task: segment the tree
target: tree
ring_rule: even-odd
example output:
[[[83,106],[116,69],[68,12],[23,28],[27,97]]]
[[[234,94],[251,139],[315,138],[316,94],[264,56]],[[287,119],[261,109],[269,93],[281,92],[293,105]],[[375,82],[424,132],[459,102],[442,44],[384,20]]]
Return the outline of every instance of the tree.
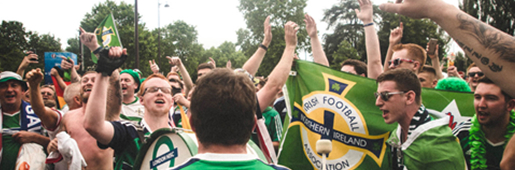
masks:
[[[345,40],[341,42],[338,47],[338,50],[333,53],[332,56],[332,60],[330,60],[330,67],[336,70],[340,70],[341,66],[341,63],[348,59],[360,59],[356,49],[353,47],[352,46],[348,41]]]
[[[39,57],[39,64],[32,64],[26,69],[40,68],[44,68],[44,52],[58,52],[62,51],[61,48],[60,40],[55,38],[53,35],[45,34],[40,35],[36,32],[28,31],[26,32],[21,22],[13,21],[2,21],[2,25],[0,29],[0,71],[11,71],[16,72],[19,65],[25,56],[24,51],[32,49],[35,49]]]
[[[329,61],[339,61],[339,59],[334,59],[334,54],[340,49],[340,45],[343,41],[347,41],[356,51],[361,61],[366,61],[365,39],[361,21],[357,17],[353,9],[359,9],[359,5],[357,1],[342,1],[325,11],[324,21],[328,22],[328,29],[333,28],[334,32],[324,36],[324,51],[325,51]],[[404,24],[404,33],[401,42],[404,43],[412,43],[417,44],[425,48],[429,38],[437,38],[439,46],[439,55],[440,59],[445,53],[446,45],[450,40],[445,34],[444,36],[444,31],[431,21],[426,19],[421,20],[417,20],[391,13],[384,12],[378,9],[378,6],[374,6],[374,23],[376,23],[376,28],[379,28],[378,35],[380,43],[381,52],[383,61],[384,61],[389,43],[389,39],[390,31],[398,26],[401,20]],[[332,65],[337,64],[341,64],[339,63],[332,63]],[[430,63],[429,58],[427,63]]]
[[[463,0],[460,4],[460,9],[461,9],[476,18],[494,27],[511,35],[515,35],[515,8],[513,8],[515,5],[515,1],[505,0]]]
[[[181,60],[190,74],[195,76],[197,65],[204,61],[208,59],[206,58],[202,60],[204,49],[202,45],[198,43],[198,33],[195,26],[190,25],[183,21],[180,20],[168,25],[161,29],[161,48],[163,53],[161,58],[156,58],[156,63],[158,60],[162,64],[161,70],[165,73],[170,72],[170,67],[167,60],[164,56],[178,56]],[[153,34],[157,35],[159,30],[155,29],[153,32]],[[156,40],[153,44],[159,44]]]
[[[292,21],[298,24],[301,28],[305,26],[304,20],[304,9],[306,6],[306,0],[287,0],[289,1],[279,0],[256,1],[252,0],[240,0],[239,10],[243,13],[247,28],[238,30],[237,32],[238,38],[236,45],[241,49],[245,56],[250,57],[257,49],[264,37],[263,32],[263,23],[267,16],[271,16],[270,24],[272,25],[272,31],[273,37],[270,45],[268,48],[267,53],[256,75],[262,75],[267,76],[272,70],[278,62],[285,48],[284,35],[284,24],[288,21]],[[299,31],[297,35],[298,37],[298,48],[307,48],[308,44],[307,33],[304,31]]]
[[[88,32],[93,32],[96,28],[108,14],[112,13],[123,47],[128,49],[128,55],[129,59],[124,64],[123,68],[135,68],[135,62],[143,63],[148,63],[147,61],[156,57],[157,55],[157,43],[153,43],[157,36],[153,34],[146,28],[144,23],[139,23],[138,26],[139,47],[140,51],[139,50],[140,61],[135,61],[135,55],[133,50],[135,49],[134,38],[134,34],[135,30],[134,25],[134,6],[121,1],[119,5],[110,0],[108,0],[93,7],[91,13],[87,13],[81,23],[81,27]],[[85,67],[93,65],[91,58],[91,52],[88,48],[84,48]],[[140,70],[146,75],[151,73],[150,66],[143,64],[145,65],[140,65]]]

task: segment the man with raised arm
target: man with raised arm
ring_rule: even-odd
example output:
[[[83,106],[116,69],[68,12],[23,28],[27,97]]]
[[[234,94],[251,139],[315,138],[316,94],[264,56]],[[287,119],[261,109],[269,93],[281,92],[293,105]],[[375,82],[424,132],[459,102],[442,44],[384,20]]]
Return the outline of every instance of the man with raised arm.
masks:
[[[191,107],[191,121],[192,129],[196,132],[199,145],[198,154],[183,164],[172,169],[279,169],[286,169],[285,167],[269,165],[248,154],[245,148],[251,134],[252,129],[256,123],[254,118],[256,107],[255,89],[246,74],[235,73],[227,69],[216,69],[201,79],[200,79],[192,96]],[[285,72],[289,72],[297,43],[297,38],[296,33],[298,29],[298,25],[291,21],[285,24],[285,35],[286,47],[282,57],[277,67],[272,72],[271,76],[278,76],[278,68]],[[230,116],[236,123],[225,123]],[[234,95],[225,95],[229,93]],[[290,66],[287,68],[282,66]]]
[[[461,123],[453,130],[453,134],[459,138],[467,163],[468,169],[500,169],[500,163],[505,146],[508,141],[512,136],[515,131],[515,113],[513,110],[515,107],[515,99],[509,96],[490,80],[486,77],[482,77],[478,82],[477,88],[474,93],[474,106],[476,113],[472,118]]]
[[[141,103],[145,109],[142,120],[137,123],[133,123],[126,121],[106,121],[102,118],[107,114],[105,108],[108,101],[106,101],[107,95],[109,76],[115,69],[121,66],[127,57],[126,51],[118,47],[113,47],[107,52],[100,52],[100,54],[97,71],[94,75],[95,81],[90,97],[97,99],[90,102],[86,109],[86,114],[83,124],[88,133],[97,140],[97,145],[101,148],[110,148],[114,149],[116,158],[115,169],[119,169],[132,168],[134,161],[144,137],[148,137],[152,132],[161,128],[171,128],[169,124],[168,113],[173,104],[170,86],[167,79],[162,74],[151,74],[142,84],[139,94]]]
[[[15,169],[16,162],[21,145],[27,143],[36,143],[44,147],[48,145],[49,141],[48,137],[43,136],[43,129],[42,125],[51,130],[55,129],[59,124],[62,115],[57,111],[49,110],[44,106],[42,97],[38,90],[39,90],[39,84],[31,83],[33,87],[30,92],[35,104],[34,107],[21,99],[27,89],[27,83],[23,81],[20,75],[10,71],[5,71],[0,73],[0,102],[2,117],[1,121],[2,131],[0,162],[0,169]]]
[[[86,130],[83,124],[85,117],[85,108],[94,100],[91,97],[91,91],[96,80],[95,76],[96,72],[94,71],[87,71],[80,79],[79,96],[82,103],[81,107],[71,110],[64,115],[61,129],[67,132],[76,142],[87,164],[87,169],[113,169],[113,157],[114,151],[111,149],[101,149],[96,144],[96,139],[91,136]],[[100,118],[107,120],[118,120],[119,118],[122,98],[121,93],[121,89],[119,79],[119,73],[115,71],[110,78],[109,86],[108,99],[110,103],[103,108],[108,110],[106,115]],[[93,51],[99,48],[95,34],[86,32],[81,28],[82,33],[80,38],[82,43]],[[104,51],[102,49],[98,51]]]
[[[433,121],[425,107],[422,105],[421,92],[421,85],[416,75],[412,70],[400,68],[382,73],[377,79],[378,87],[375,95],[376,99],[375,103],[383,113],[382,116],[387,124],[398,123],[398,127],[391,133],[387,143],[390,147],[392,151],[391,160],[392,169],[432,169],[461,170],[465,169],[465,161],[459,143],[452,134],[448,125],[449,119],[441,119]]]

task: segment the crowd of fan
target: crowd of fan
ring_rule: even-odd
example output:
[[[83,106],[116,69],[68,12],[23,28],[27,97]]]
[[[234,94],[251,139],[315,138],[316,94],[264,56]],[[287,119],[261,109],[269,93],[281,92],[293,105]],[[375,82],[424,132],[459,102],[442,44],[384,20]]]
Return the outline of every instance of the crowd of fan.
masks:
[[[71,85],[65,82],[59,68],[53,68],[50,74],[57,80],[55,85],[40,85],[44,77],[41,69],[24,70],[39,57],[29,51],[16,72],[4,71],[0,73],[0,101],[2,114],[1,169],[15,169],[21,144],[36,143],[50,153],[48,168],[63,169],[131,169],[142,142],[153,132],[162,128],[179,128],[190,125],[198,140],[198,155],[174,169],[226,168],[257,169],[288,169],[282,166],[268,164],[247,153],[246,144],[250,139],[259,143],[253,129],[258,119],[263,119],[276,153],[282,137],[283,125],[287,110],[282,90],[294,61],[299,27],[295,22],[288,22],[284,26],[286,44],[283,55],[271,73],[264,78],[255,75],[272,40],[270,17],[266,17],[264,24],[264,39],[256,51],[240,69],[232,69],[229,63],[226,68],[217,68],[214,60],[199,64],[196,71],[198,78],[195,85],[179,57],[168,57],[169,64],[149,61],[153,75],[144,75],[137,69],[119,69],[128,56],[126,50],[119,47],[104,48],[99,46],[95,34],[82,31],[80,38],[83,44],[96,54],[99,60],[95,70],[89,70],[80,75],[74,62],[63,58],[60,69],[70,72]],[[415,44],[401,44],[403,24],[391,31],[386,59],[382,62],[379,46],[379,41],[373,22],[373,12],[370,0],[359,0],[360,9],[356,11],[358,18],[363,21],[366,39],[367,63],[350,59],[341,64],[342,71],[377,80],[376,104],[387,124],[398,123],[387,142],[391,150],[392,169],[501,169],[510,169],[514,155],[515,141],[508,142],[515,131],[515,102],[513,85],[503,85],[513,83],[513,76],[508,77],[513,65],[513,57],[504,58],[501,54],[489,51],[492,44],[471,43],[478,37],[466,31],[480,26],[489,30],[486,34],[496,34],[504,43],[515,44],[513,38],[465,14],[461,11],[440,1],[406,0],[400,4],[383,4],[380,9],[416,18],[426,17],[435,21],[453,37],[461,42],[461,46],[468,46],[491,61],[508,63],[501,72],[490,68],[486,60],[471,59],[482,64],[473,64],[468,67],[465,74],[460,74],[454,66],[448,64],[447,69],[439,59],[437,50],[433,51]],[[448,120],[432,118],[422,103],[421,95],[423,87],[474,93],[474,107],[477,114],[450,130]],[[315,21],[307,13],[304,20],[311,43],[314,62],[329,66],[318,35]],[[62,152],[78,149],[79,156],[73,154],[60,161],[52,159],[52,153]],[[63,97],[67,105],[59,110],[55,86],[64,91]],[[158,64],[170,66],[171,72],[164,74],[160,73]],[[432,15],[437,7],[448,10],[438,16]],[[180,114],[186,111],[187,119]],[[428,56],[432,64],[426,64]],[[76,161],[80,156],[85,161]],[[72,139],[76,144],[68,144]],[[72,153],[60,153],[67,156]],[[512,45],[506,48],[515,49]]]

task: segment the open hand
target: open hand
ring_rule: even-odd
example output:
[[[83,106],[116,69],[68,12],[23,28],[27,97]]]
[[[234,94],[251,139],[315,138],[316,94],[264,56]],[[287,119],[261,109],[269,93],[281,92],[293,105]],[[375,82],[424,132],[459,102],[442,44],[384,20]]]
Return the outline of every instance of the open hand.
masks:
[[[295,22],[289,21],[285,24],[284,28],[285,30],[285,40],[287,48],[289,45],[290,47],[292,46],[296,47],[297,43],[297,32],[299,29],[298,25]]]
[[[364,23],[362,24],[367,24],[373,22],[373,10],[372,3],[369,1],[371,0],[358,0],[360,7],[361,11],[357,9],[355,9],[356,14],[359,19]]]
[[[306,24],[306,30],[310,38],[311,36],[312,38],[317,36],[317,32],[316,23],[312,17],[310,15],[306,14],[305,13],[305,17],[304,21]]]
[[[269,47],[270,44],[272,39],[272,35],[270,21],[270,16],[269,16],[265,19],[264,26],[264,38],[262,44],[266,46],[267,47]]]

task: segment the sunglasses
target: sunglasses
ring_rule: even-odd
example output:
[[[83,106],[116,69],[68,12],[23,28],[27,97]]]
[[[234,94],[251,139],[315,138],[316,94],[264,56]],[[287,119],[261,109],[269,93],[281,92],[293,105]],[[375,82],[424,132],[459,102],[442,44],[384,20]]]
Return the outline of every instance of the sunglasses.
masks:
[[[144,95],[148,92],[149,93],[154,93],[159,91],[159,90],[163,93],[167,94],[171,94],[171,88],[169,87],[158,87],[155,86],[146,88],[145,89],[142,95]]]
[[[178,80],[174,79],[169,79],[169,82],[175,83],[180,82]]]
[[[482,72],[469,72],[468,75],[470,77],[474,77],[477,73],[478,77],[480,77],[484,75],[484,73]]]
[[[391,65],[393,62],[393,66],[395,66],[395,67],[402,63],[403,61],[411,63],[415,62],[414,60],[408,59],[397,58],[397,59],[392,60],[388,61],[388,65]]]
[[[376,99],[380,96],[383,101],[388,101],[388,100],[392,95],[397,94],[402,94],[406,92],[398,91],[400,92],[380,92],[382,93],[375,92],[374,95]]]

